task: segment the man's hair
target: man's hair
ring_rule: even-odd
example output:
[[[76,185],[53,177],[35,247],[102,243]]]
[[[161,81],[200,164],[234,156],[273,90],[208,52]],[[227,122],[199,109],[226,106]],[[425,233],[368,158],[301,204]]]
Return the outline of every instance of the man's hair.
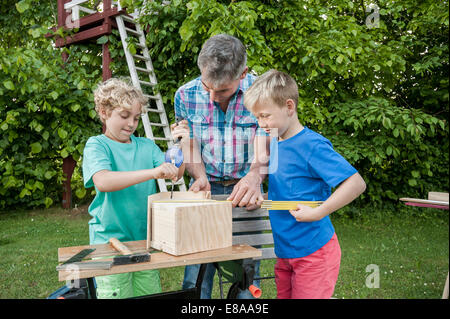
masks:
[[[250,110],[258,103],[268,99],[269,98],[280,107],[284,107],[286,104],[286,100],[292,99],[297,107],[299,97],[297,84],[293,78],[286,73],[272,69],[259,76],[253,83],[249,89],[247,89],[244,95],[244,104],[246,108]]]
[[[111,78],[99,84],[94,91],[94,97],[95,109],[98,115],[102,109],[105,109],[108,116],[116,108],[123,108],[129,110],[133,107],[134,103],[138,102],[141,106],[141,112],[143,113],[147,111],[146,107],[148,100],[143,94],[141,90],[133,86],[127,78]]]
[[[220,34],[212,37],[205,42],[198,57],[197,64],[201,72],[214,87],[220,87],[226,82],[238,79],[244,71],[246,66],[247,60],[246,50],[245,47],[240,40],[232,36],[225,34]]]

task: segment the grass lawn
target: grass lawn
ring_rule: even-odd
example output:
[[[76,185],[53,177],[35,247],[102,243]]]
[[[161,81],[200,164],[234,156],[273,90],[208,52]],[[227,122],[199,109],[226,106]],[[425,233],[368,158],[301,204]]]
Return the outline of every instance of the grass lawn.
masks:
[[[408,211],[395,214],[385,214],[390,217],[383,218],[381,212],[376,212],[355,218],[332,216],[342,251],[341,269],[334,296],[339,299],[368,298],[400,298],[417,299],[441,297],[449,266],[449,216],[447,211],[411,207]],[[57,281],[57,248],[62,247],[88,244],[88,221],[90,217],[84,208],[68,210],[53,208],[44,210],[0,212],[0,298],[45,298],[65,283]],[[179,290],[181,286],[184,267],[160,270],[163,291]],[[276,288],[273,279],[262,281],[263,298],[276,298]],[[272,276],[274,260],[268,260],[261,263],[261,276]],[[368,288],[366,282],[373,286],[377,273],[379,281],[379,288]],[[213,293],[213,298],[220,298],[216,275],[216,282]]]

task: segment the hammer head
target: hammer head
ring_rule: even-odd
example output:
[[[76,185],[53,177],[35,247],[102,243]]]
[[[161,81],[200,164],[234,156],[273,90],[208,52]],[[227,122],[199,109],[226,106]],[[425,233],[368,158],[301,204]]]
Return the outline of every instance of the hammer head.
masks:
[[[150,261],[150,254],[148,253],[143,253],[141,254],[124,255],[116,256],[113,259],[113,265],[122,265],[138,263],[146,262]]]

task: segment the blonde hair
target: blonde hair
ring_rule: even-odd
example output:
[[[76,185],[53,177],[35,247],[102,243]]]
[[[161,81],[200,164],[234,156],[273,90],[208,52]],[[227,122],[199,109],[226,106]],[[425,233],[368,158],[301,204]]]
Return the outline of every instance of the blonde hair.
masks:
[[[146,107],[148,100],[143,94],[141,90],[133,86],[128,79],[122,78],[111,78],[99,84],[94,91],[94,97],[95,109],[98,115],[103,108],[109,116],[115,108],[123,108],[129,110],[131,109],[136,101],[141,105],[141,112],[144,113],[148,110]]]
[[[282,107],[286,105],[286,100],[292,99],[297,107],[299,94],[298,93],[298,87],[294,79],[286,73],[272,69],[259,76],[245,93],[244,98],[244,104],[247,109],[251,110],[256,104],[269,98],[279,106]]]

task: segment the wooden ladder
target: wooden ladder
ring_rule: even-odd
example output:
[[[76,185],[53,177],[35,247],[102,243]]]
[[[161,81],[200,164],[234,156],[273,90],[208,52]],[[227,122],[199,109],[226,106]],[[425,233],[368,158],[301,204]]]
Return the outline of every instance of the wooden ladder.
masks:
[[[167,142],[167,146],[170,147],[174,144],[171,134],[168,120],[162,99],[161,94],[155,90],[157,82],[152,62],[146,42],[145,34],[136,19],[139,13],[135,13],[126,15],[125,14],[116,16],[116,22],[120,35],[132,83],[136,87],[141,89],[149,100],[150,107],[147,108],[148,113],[143,113],[142,116],[142,121],[146,137],[153,140],[158,140]],[[171,181],[167,181],[163,179],[158,179],[158,184],[160,192],[167,192],[167,185],[171,185]],[[186,191],[186,186],[183,177],[174,184],[178,186],[179,191]],[[155,136],[154,128],[162,128],[163,136]],[[130,52],[129,41],[133,43],[136,52]],[[158,116],[152,116],[151,122],[148,114],[149,113],[160,115]]]

